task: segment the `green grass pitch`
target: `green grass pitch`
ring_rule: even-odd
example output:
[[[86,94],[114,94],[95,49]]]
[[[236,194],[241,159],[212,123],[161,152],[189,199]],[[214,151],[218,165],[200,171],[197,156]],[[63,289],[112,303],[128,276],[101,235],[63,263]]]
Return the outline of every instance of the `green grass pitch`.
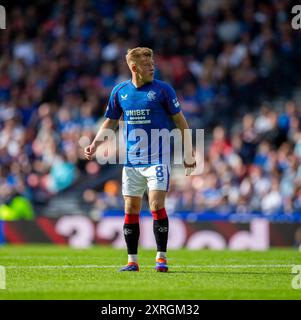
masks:
[[[105,247],[96,246],[89,249],[74,249],[49,245],[21,246],[4,245],[0,249],[0,265],[5,267],[6,277],[6,289],[0,290],[0,299],[96,299],[121,300],[125,299],[136,300],[145,299],[149,300],[156,299],[194,299],[198,300],[207,299],[301,299],[301,289],[293,289],[291,284],[294,276],[292,269],[293,265],[301,265],[301,253],[292,249],[275,249],[265,252],[200,250],[196,251],[180,250],[172,250],[168,252],[170,272],[166,273],[157,273],[154,269],[155,250],[139,250],[140,272],[116,272],[126,261],[126,251]]]

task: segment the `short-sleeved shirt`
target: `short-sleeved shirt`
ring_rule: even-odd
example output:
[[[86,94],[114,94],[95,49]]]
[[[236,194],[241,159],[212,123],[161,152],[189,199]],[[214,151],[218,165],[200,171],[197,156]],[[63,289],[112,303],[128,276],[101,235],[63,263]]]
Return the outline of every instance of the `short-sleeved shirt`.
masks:
[[[105,118],[116,119],[120,119],[123,114],[124,128],[124,136],[126,144],[126,166],[145,166],[166,163],[166,156],[170,151],[170,143],[165,134],[159,139],[160,133],[169,131],[173,128],[173,122],[171,116],[180,112],[181,108],[174,89],[167,83],[155,79],[151,82],[145,84],[139,88],[135,87],[131,80],[119,84],[113,88],[105,114]]]

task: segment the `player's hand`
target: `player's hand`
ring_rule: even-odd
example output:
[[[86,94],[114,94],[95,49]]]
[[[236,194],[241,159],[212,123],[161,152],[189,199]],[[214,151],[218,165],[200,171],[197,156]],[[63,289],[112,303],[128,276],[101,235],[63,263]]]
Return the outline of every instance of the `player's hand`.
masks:
[[[96,147],[97,148],[95,144],[93,143],[91,144],[84,149],[84,153],[85,157],[87,160],[91,160],[93,155],[96,151]]]
[[[196,166],[196,161],[194,151],[192,157],[190,157],[189,162],[187,159],[187,163],[184,159],[184,161],[183,164],[184,162],[185,174],[186,176],[190,176],[193,171],[195,170]]]

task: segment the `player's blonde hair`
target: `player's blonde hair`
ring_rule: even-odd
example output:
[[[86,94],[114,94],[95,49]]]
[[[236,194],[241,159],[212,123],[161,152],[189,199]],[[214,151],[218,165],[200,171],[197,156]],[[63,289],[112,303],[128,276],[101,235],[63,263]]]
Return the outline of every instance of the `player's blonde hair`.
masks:
[[[153,58],[153,50],[149,48],[145,47],[135,47],[137,48],[129,49],[128,50],[126,56],[126,60],[128,65],[130,66],[134,63],[136,63],[140,61],[141,59],[146,58]]]

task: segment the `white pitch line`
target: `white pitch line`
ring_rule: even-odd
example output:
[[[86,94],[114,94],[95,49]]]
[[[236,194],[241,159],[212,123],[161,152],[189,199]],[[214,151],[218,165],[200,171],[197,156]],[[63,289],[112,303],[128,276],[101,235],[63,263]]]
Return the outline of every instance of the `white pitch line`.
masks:
[[[85,268],[83,269],[90,268],[96,268],[100,269],[113,268],[119,268],[122,266],[120,265],[60,265],[62,266],[54,265],[38,265],[36,266],[4,266],[5,268],[10,269],[65,269],[72,268],[76,269]],[[264,265],[256,265],[252,264],[254,265],[170,265],[170,268],[227,268],[231,269],[240,268],[286,268],[294,266],[294,264],[286,264]],[[155,266],[153,265],[149,266],[151,265],[144,266],[142,265],[143,268],[152,268]]]

